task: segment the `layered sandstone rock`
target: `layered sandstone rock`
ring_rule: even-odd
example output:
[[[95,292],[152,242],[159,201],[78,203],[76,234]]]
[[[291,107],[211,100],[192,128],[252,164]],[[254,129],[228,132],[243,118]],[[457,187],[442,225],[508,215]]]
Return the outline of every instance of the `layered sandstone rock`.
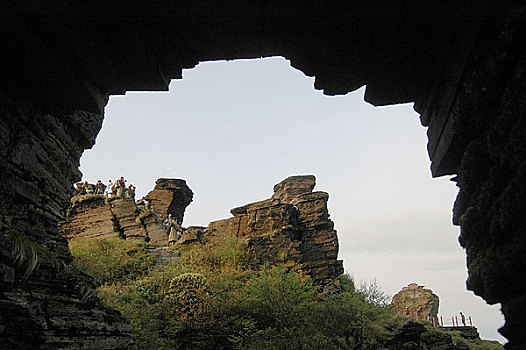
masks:
[[[186,208],[192,201],[193,197],[193,193],[187,185],[185,180],[179,179],[173,179],[161,178],[156,181],[155,188],[144,197],[150,202],[154,212],[158,214],[162,213],[166,214],[172,214],[179,223],[183,223],[184,213]]]
[[[315,185],[315,177],[311,175],[289,177],[275,186],[272,198],[238,207],[231,210],[234,217],[209,223],[204,239],[212,247],[223,244],[229,237],[236,236],[246,240],[250,250],[250,262],[255,265],[281,263],[289,261],[294,261],[318,283],[323,284],[343,273],[342,260],[337,260],[338,250],[338,240],[336,231],[333,223],[329,218],[327,203],[329,196],[324,192],[312,192]]]
[[[113,214],[106,202],[105,198],[103,196],[71,206],[66,216],[66,219],[60,223],[61,230],[68,239],[76,237],[93,238],[103,238],[119,236],[119,230]]]
[[[395,310],[402,314],[407,314],[421,320],[433,320],[438,321],[437,317],[439,306],[439,297],[433,293],[433,291],[415,283],[412,283],[407,286],[403,287],[401,291],[394,295],[391,304]]]
[[[179,220],[183,219],[185,210],[194,195],[184,180],[176,179],[157,179],[155,188],[147,196],[152,209],[139,208],[133,199],[116,198],[108,200],[103,196],[92,196],[87,200],[76,202],[69,209],[64,221],[59,224],[62,232],[68,239],[77,238],[101,238],[114,237],[144,239],[151,242],[163,244],[167,242],[167,237],[162,222],[162,218],[170,214]],[[163,217],[158,214],[163,213]]]

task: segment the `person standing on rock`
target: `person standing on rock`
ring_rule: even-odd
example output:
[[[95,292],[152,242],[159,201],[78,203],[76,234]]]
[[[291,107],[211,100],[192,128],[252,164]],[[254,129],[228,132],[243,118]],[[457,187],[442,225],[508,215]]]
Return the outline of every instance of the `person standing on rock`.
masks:
[[[135,190],[136,188],[131,184],[130,184],[126,192],[126,194],[127,198],[134,199],[135,197]]]
[[[78,182],[75,184],[74,191],[74,196],[76,196],[81,195],[84,187],[84,183],[82,182]]]
[[[109,197],[111,195],[112,191],[113,184],[111,179],[109,179],[107,189],[106,187],[105,193],[106,197]]]
[[[180,224],[177,224],[177,238],[176,236],[177,241],[181,238],[182,238],[183,233],[183,229]]]
[[[95,194],[98,194],[103,195],[105,191],[106,187],[102,182],[101,180],[98,180],[95,186]]]
[[[466,320],[464,314],[461,312],[460,311],[461,321],[464,327],[466,326]]]
[[[86,190],[86,194],[93,194],[95,191],[94,185],[90,184],[86,181],[85,180],[85,185],[84,185]]]
[[[168,246],[170,246],[174,245],[177,240],[177,237],[178,225],[177,221],[173,220],[171,214],[169,216],[169,225],[167,230],[168,234]]]
[[[173,220],[172,221],[172,216],[170,213],[167,218],[165,218],[164,222],[163,220],[163,224],[166,230],[166,235],[169,235],[169,229]],[[161,216],[162,218],[162,215]]]

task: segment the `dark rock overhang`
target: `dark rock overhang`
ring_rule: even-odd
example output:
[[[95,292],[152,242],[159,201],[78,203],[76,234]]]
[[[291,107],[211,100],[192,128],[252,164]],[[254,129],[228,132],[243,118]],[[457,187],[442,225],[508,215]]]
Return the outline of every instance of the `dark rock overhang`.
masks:
[[[365,100],[376,106],[415,101],[415,109],[422,114],[422,124],[432,127],[429,150],[435,176],[455,173],[464,145],[456,141],[450,116],[457,93],[456,88],[481,27],[488,24],[489,1],[406,1],[402,3],[384,0],[366,1],[183,1],[130,1],[48,2],[45,7],[38,2],[22,2],[12,0],[3,6],[1,24],[4,47],[1,57],[3,89],[11,94],[29,95],[36,103],[54,112],[78,110],[101,113],[110,95],[123,94],[127,91],[167,91],[171,79],[182,79],[182,69],[193,67],[203,61],[282,56],[290,60],[292,66],[315,78],[314,87],[329,95],[345,94],[366,85]]]

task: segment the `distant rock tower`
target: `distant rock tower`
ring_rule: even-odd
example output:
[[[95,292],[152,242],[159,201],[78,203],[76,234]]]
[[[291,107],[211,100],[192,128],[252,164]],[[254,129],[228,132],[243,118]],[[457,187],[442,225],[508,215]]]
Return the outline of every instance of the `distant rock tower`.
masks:
[[[426,320],[438,322],[437,318],[439,305],[439,297],[433,293],[433,291],[415,283],[412,283],[405,287],[393,297],[391,304],[392,306],[398,313],[410,316],[420,320]]]

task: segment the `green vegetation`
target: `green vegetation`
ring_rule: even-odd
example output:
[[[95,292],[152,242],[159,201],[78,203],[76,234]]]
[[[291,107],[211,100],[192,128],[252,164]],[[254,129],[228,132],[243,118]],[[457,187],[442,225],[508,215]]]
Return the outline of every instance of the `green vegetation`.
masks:
[[[60,261],[55,253],[50,251],[47,247],[33,240],[26,234],[22,232],[14,230],[7,230],[5,235],[13,244],[13,248],[12,252],[16,265],[17,265],[24,270],[23,279],[26,280],[41,263],[45,262],[53,266],[58,269],[61,268],[65,268],[65,264]]]
[[[340,286],[341,293],[324,293],[292,263],[281,266],[264,266],[257,271],[249,267],[247,245],[235,237],[230,239],[221,247],[211,250],[206,245],[180,246],[173,248],[179,255],[175,263],[168,265],[153,265],[151,256],[145,252],[145,243],[114,238],[70,243],[76,263],[96,278],[100,297],[105,303],[119,310],[130,320],[134,330],[135,349],[274,349],[302,350],[315,349],[380,349],[401,330],[407,319],[392,312],[385,304],[385,295],[378,288],[375,281],[357,288],[349,275],[342,276],[334,283]]]
[[[146,244],[138,240],[124,240],[117,238],[108,238],[106,239],[82,240],[71,240],[69,244],[71,252],[75,257],[75,265],[95,278],[95,282],[99,285],[112,284],[135,280],[140,277],[147,274],[154,265],[154,258],[144,250]]]
[[[145,207],[146,206],[141,206],[143,207],[139,209],[139,214],[135,220],[138,223],[140,223],[142,219],[149,216],[153,214],[151,210],[150,209]]]
[[[496,341],[492,341],[476,339],[466,339],[461,336],[460,332],[451,331],[447,333],[449,333],[453,339],[453,343],[461,349],[480,350],[503,350],[503,345]]]

